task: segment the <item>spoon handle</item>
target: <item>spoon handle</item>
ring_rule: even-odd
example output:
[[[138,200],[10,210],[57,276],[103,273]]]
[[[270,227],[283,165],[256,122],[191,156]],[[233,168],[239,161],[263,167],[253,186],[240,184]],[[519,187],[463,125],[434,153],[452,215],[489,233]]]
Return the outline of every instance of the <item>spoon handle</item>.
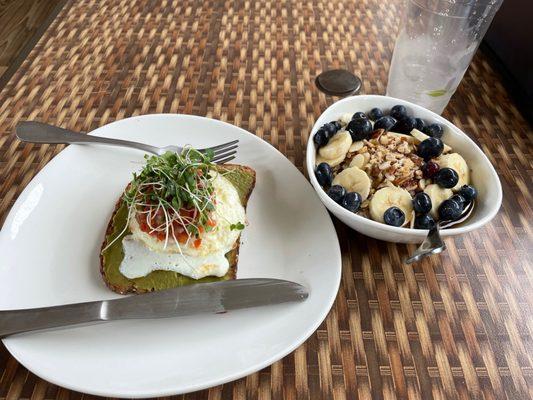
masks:
[[[422,243],[417,249],[412,256],[404,260],[405,264],[410,264],[419,261],[424,258],[430,255],[439,253],[446,249],[446,246],[441,237],[439,232],[440,230],[440,223],[436,223],[435,226],[430,229],[428,235]]]

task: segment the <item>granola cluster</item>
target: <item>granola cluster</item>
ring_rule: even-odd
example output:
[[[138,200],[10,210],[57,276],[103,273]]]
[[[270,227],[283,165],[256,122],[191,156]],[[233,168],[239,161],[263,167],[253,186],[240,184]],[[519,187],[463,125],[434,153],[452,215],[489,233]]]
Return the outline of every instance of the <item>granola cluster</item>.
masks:
[[[382,187],[393,186],[404,188],[412,195],[417,191],[423,190],[425,186],[422,169],[423,159],[416,155],[416,148],[411,137],[404,135],[379,130],[374,133],[371,139],[353,143],[340,169],[356,166],[365,171],[372,181],[370,195]]]

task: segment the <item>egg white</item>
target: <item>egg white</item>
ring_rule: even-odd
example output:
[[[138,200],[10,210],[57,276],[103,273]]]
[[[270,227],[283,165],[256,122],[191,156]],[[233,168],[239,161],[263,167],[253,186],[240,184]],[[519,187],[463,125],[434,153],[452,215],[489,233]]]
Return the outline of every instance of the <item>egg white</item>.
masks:
[[[123,240],[124,258],[119,268],[120,272],[126,277],[130,279],[142,277],[147,275],[154,270],[160,270],[173,271],[195,279],[199,279],[208,276],[212,276],[223,277],[227,272],[229,267],[229,263],[223,251],[219,251],[203,256],[199,256],[193,257],[176,253],[161,252],[152,250],[131,235],[127,235]]]
[[[226,274],[229,267],[225,254],[236,246],[240,235],[240,230],[230,230],[231,224],[242,223],[246,221],[245,209],[240,200],[238,192],[232,184],[220,174],[216,174],[213,178],[213,185],[216,201],[215,209],[212,218],[216,223],[214,229],[199,236],[202,240],[200,247],[194,248],[193,239],[184,244],[177,244],[171,236],[166,244],[164,240],[160,240],[140,229],[135,213],[130,218],[129,226],[131,233],[123,239],[124,258],[119,268],[122,274],[129,278],[137,278],[146,275],[154,270],[170,270],[195,279],[199,279],[206,276],[222,276]]]

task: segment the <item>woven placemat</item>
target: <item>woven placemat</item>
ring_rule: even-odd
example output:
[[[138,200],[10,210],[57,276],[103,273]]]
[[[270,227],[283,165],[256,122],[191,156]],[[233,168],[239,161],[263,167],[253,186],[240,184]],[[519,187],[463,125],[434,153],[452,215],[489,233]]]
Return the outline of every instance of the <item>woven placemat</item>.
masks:
[[[336,99],[321,94],[312,83],[322,70],[345,67],[363,78],[362,93],[384,93],[400,8],[400,1],[289,0],[199,1],[86,0],[68,3],[0,95],[0,213],[2,220],[28,182],[62,147],[19,144],[11,132],[19,119],[36,119],[78,130],[90,130],[117,119],[145,113],[193,113],[227,121],[257,134],[282,151],[298,168],[303,169],[304,150],[314,119]],[[448,252],[410,268],[399,261],[415,247],[390,244],[363,237],[335,220],[343,255],[343,278],[336,302],[327,319],[303,346],[270,367],[232,383],[187,395],[182,399],[479,399],[529,399],[533,393],[531,256],[533,248],[531,227],[532,151],[533,134],[482,54],[478,54],[444,115],[472,136],[496,167],[503,184],[504,200],[500,213],[488,226],[448,242]],[[60,399],[90,397],[56,387],[31,374],[0,346],[0,398]]]

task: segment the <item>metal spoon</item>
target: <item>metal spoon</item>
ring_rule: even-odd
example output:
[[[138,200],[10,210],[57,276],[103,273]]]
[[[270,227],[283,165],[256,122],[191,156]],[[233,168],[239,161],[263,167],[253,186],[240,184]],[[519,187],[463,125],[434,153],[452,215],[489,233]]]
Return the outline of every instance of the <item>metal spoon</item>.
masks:
[[[434,227],[430,229],[426,238],[413,254],[413,255],[403,260],[407,265],[418,261],[430,255],[439,253],[445,250],[446,246],[440,235],[439,230],[453,226],[466,220],[471,214],[474,208],[474,202],[472,201],[464,209],[459,219],[455,220],[446,220],[437,222]]]

